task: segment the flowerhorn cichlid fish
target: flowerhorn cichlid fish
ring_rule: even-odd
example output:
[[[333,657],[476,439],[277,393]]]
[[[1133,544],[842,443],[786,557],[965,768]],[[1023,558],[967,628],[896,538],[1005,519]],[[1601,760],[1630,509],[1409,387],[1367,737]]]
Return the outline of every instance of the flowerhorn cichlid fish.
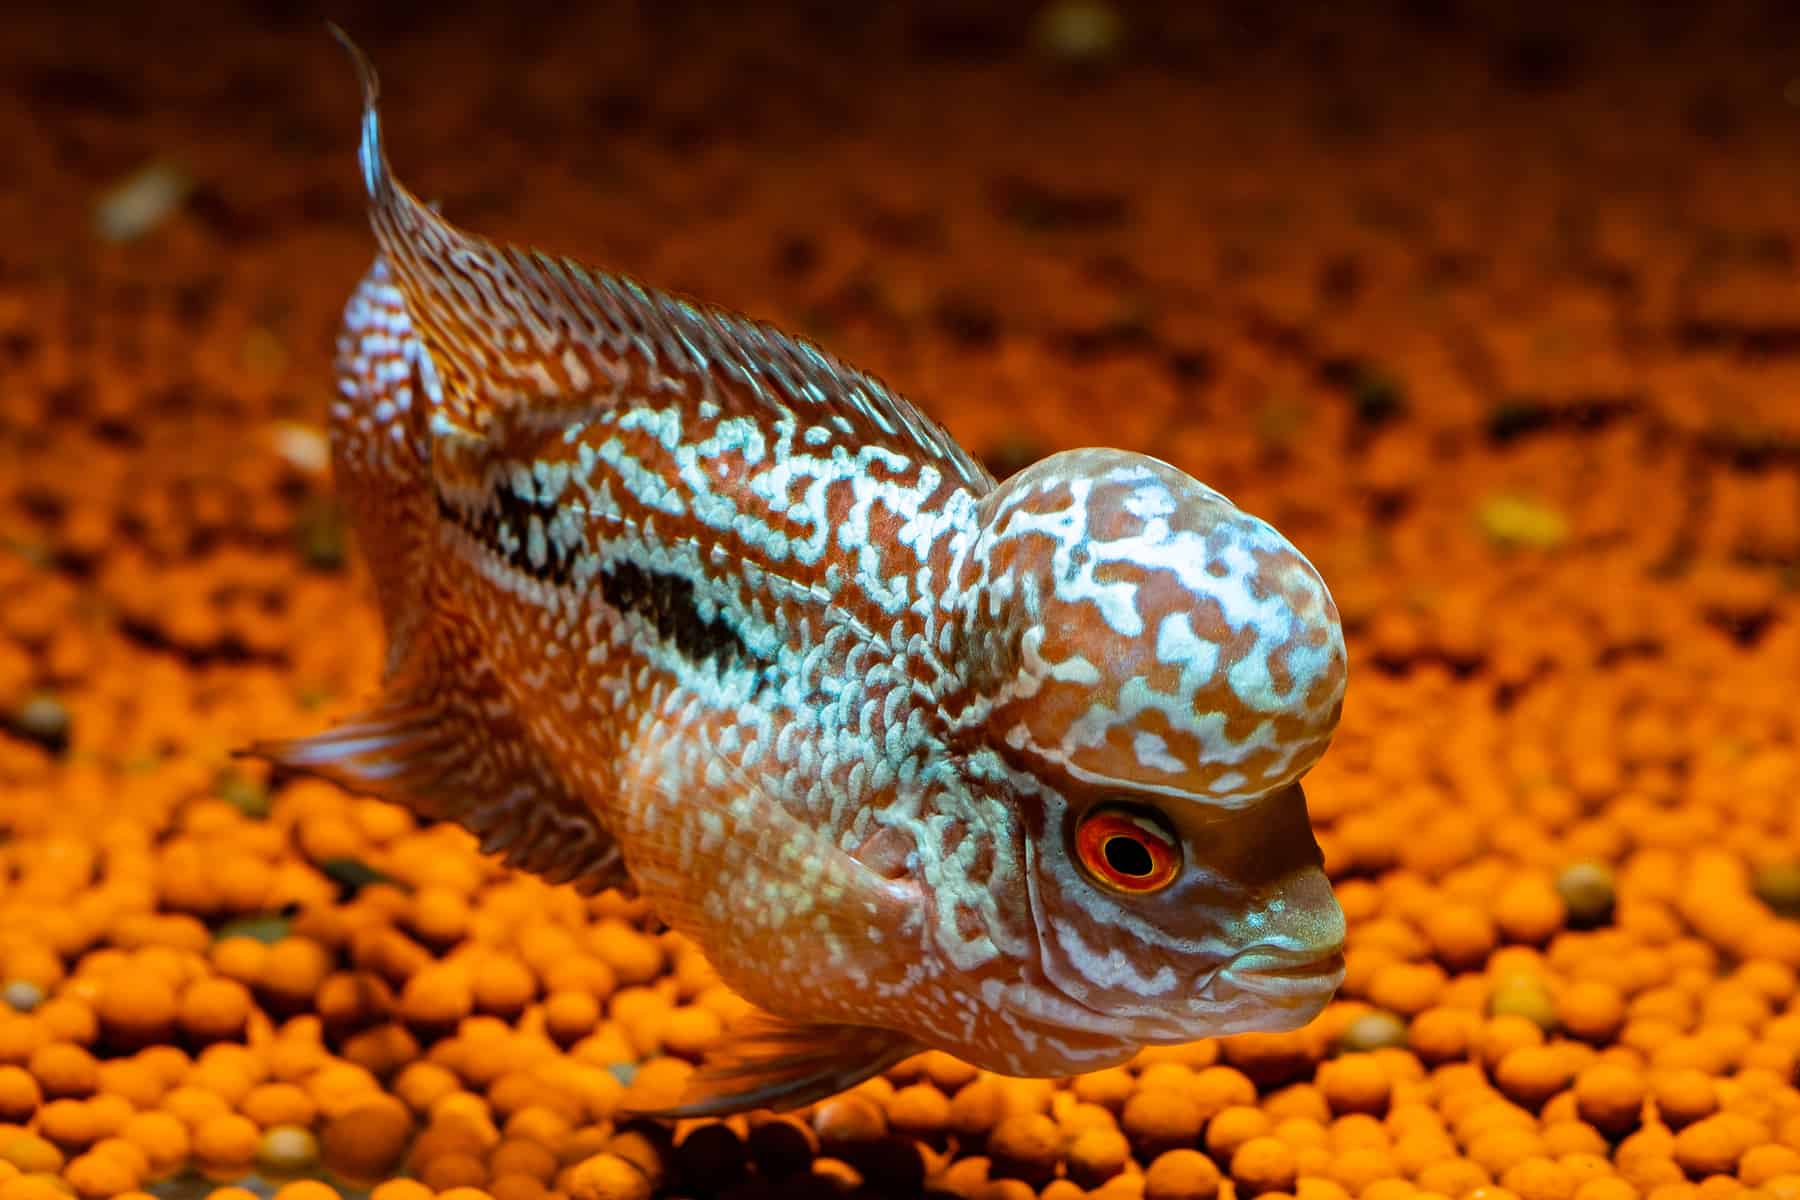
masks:
[[[1347,663],[1337,611],[1316,569],[1279,533],[1171,465],[1111,448],[1060,452],[999,483],[943,430],[874,378],[771,326],[583,266],[465,233],[424,205],[393,176],[384,152],[374,70],[345,38],[362,76],[361,172],[379,252],[344,313],[330,426],[335,473],[373,571],[389,646],[383,694],[363,715],[319,735],[257,748],[278,762],[464,825],[511,864],[587,890],[631,885],[759,1011],[698,1068],[672,1115],[797,1106],[850,1086],[927,1047],[1007,1075],[1059,1076],[1119,1064],[1145,1045],[1300,1026],[1319,1012],[1341,980],[1344,922],[1322,869],[1298,779],[1323,753],[1340,713]]]

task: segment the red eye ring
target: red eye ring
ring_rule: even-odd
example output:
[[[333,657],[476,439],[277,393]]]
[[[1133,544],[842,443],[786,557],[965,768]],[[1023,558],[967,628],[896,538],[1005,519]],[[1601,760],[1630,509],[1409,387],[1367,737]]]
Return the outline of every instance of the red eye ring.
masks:
[[[1075,851],[1082,868],[1099,883],[1112,890],[1139,895],[1159,891],[1172,882],[1182,867],[1181,847],[1158,818],[1142,810],[1110,805],[1099,807],[1085,815],[1075,831]]]

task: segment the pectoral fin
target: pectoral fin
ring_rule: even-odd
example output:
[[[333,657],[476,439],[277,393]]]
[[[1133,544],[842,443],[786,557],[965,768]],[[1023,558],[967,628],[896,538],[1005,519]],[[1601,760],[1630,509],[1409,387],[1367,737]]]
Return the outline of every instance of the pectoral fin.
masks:
[[[756,1011],[734,1028],[726,1041],[708,1053],[700,1068],[691,1076],[679,1102],[672,1107],[638,1114],[664,1118],[713,1117],[763,1108],[782,1110],[797,1108],[848,1089],[923,1049],[907,1035],[890,1030],[842,1024],[794,1022]]]

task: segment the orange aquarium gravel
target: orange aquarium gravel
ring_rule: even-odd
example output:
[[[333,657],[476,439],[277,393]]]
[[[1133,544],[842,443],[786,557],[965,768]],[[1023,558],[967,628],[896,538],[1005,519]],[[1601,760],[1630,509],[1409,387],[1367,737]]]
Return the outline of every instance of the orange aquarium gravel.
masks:
[[[465,1200],[959,1196],[971,1200],[1800,1200],[1800,160],[1800,26],[1780,3],[1524,7],[1475,1],[1273,6],[1026,3],[762,6],[754,21],[676,4],[499,14],[204,4],[182,14],[9,13],[0,126],[0,826],[0,1199]],[[917,399],[1001,475],[1056,449],[1101,442],[1160,455],[1271,520],[1319,566],[1341,607],[1352,663],[1342,728],[1308,785],[1312,819],[1349,926],[1345,987],[1308,1029],[1148,1050],[1129,1066],[1068,1080],[1007,1080],[931,1052],[805,1111],[659,1125],[623,1113],[668,1102],[744,1005],[636,899],[581,895],[497,867],[461,832],[231,754],[350,711],[378,680],[383,645],[368,580],[333,498],[323,438],[333,326],[371,251],[353,166],[354,85],[322,18],[346,23],[384,65],[409,178],[465,225],[588,257],[807,332]]]

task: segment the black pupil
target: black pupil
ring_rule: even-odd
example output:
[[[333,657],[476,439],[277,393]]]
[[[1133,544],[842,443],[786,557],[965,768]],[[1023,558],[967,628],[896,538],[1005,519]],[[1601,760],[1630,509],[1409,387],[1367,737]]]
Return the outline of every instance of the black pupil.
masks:
[[[1123,875],[1142,878],[1151,874],[1154,864],[1150,852],[1142,842],[1132,837],[1116,836],[1106,840],[1103,847],[1103,853],[1110,868]]]

